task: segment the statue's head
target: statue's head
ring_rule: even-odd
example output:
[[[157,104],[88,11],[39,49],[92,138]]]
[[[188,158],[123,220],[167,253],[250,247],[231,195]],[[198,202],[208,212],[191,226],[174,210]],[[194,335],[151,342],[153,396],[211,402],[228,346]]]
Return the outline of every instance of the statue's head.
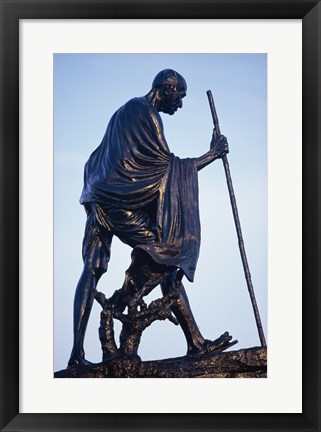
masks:
[[[158,111],[161,111],[170,115],[173,115],[178,109],[182,107],[182,100],[186,95],[187,87],[185,79],[181,75],[175,71],[171,69],[165,69],[158,73],[155,78],[152,85],[153,90],[157,91],[159,98],[158,107]]]

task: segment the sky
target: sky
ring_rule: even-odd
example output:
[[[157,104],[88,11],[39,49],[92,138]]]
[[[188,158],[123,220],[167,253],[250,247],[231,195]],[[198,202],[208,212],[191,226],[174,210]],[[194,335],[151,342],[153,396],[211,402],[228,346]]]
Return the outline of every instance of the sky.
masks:
[[[213,93],[221,131],[228,139],[230,151],[228,158],[252,281],[267,341],[267,81],[267,58],[265,54],[54,54],[54,370],[66,368],[72,346],[72,324],[74,292],[83,267],[81,252],[86,216],[79,200],[82,189],[84,164],[103,138],[108,122],[114,112],[131,98],[147,94],[157,73],[166,68],[176,69],[187,81],[187,95],[183,102],[183,108],[172,116],[161,113],[166,139],[172,153],[182,158],[200,156],[208,151],[213,127],[206,91],[210,89]],[[201,248],[194,283],[183,280],[195,318],[203,336],[208,339],[215,339],[225,331],[229,331],[238,342],[232,350],[258,346],[260,342],[244,274],[222,161],[217,160],[199,172],[199,194],[201,225]],[[157,321],[144,331],[138,353],[143,360],[157,359],[181,356],[186,353],[186,341],[180,328],[167,321]],[[109,296],[122,286],[125,272],[130,264],[131,248],[114,237],[108,271],[100,280],[97,289]],[[95,303],[90,317],[85,340],[86,358],[92,362],[101,362],[101,350],[98,333],[101,306]],[[148,301],[162,296],[158,286],[146,299]],[[120,332],[120,324],[115,322],[116,334]]]

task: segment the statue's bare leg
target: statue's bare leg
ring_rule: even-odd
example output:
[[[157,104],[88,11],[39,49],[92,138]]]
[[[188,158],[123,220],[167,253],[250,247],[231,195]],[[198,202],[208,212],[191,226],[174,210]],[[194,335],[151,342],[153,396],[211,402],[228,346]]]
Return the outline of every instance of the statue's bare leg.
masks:
[[[100,278],[106,272],[110,255],[110,248],[103,243],[98,236],[93,236],[88,248],[84,253],[84,267],[75,292],[73,311],[73,346],[68,364],[69,367],[75,364],[85,364],[89,363],[85,360],[84,343],[84,339],[90,314],[91,312],[97,285]],[[110,244],[112,236],[110,236],[109,240]]]
[[[191,310],[187,295],[184,287],[181,281],[178,286],[178,295],[179,297],[176,305],[171,308],[180,325],[184,333],[188,347],[188,351],[200,349],[202,348],[205,341],[196,323],[195,319]],[[176,288],[176,273],[177,272],[173,273],[162,282],[161,287],[164,296]]]
[[[217,339],[213,341],[208,340],[203,337],[200,331],[193,315],[185,289],[181,281],[181,276],[177,281],[177,276],[179,276],[179,272],[174,272],[161,283],[161,288],[164,296],[176,288],[179,297],[177,303],[171,308],[180,325],[184,333],[187,344],[187,354],[216,351],[221,351],[235,344],[238,341],[230,342],[232,338],[227,331]]]
[[[83,271],[78,283],[75,294],[73,312],[73,346],[70,358],[68,364],[69,366],[80,363],[84,364],[88,363],[84,358],[85,353],[84,350],[84,339],[88,322],[92,307],[97,284],[100,277],[95,275],[90,267],[84,266]]]

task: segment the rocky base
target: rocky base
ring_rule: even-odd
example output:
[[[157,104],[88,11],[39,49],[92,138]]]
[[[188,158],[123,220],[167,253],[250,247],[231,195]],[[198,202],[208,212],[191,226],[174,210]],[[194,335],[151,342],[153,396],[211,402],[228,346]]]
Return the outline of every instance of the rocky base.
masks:
[[[234,351],[197,355],[192,355],[168,359],[152,361],[142,361],[138,356],[133,358],[118,358],[114,357],[100,363],[88,365],[78,365],[54,373],[54,378],[265,378],[267,375],[267,353],[266,348],[257,347]]]

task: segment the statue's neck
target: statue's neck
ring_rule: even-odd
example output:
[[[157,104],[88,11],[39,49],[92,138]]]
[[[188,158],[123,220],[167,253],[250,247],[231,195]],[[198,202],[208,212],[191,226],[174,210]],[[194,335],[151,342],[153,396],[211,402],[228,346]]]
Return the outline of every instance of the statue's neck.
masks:
[[[144,97],[149,101],[149,103],[157,109],[157,111],[159,111],[160,105],[160,97],[157,90],[153,89]]]

